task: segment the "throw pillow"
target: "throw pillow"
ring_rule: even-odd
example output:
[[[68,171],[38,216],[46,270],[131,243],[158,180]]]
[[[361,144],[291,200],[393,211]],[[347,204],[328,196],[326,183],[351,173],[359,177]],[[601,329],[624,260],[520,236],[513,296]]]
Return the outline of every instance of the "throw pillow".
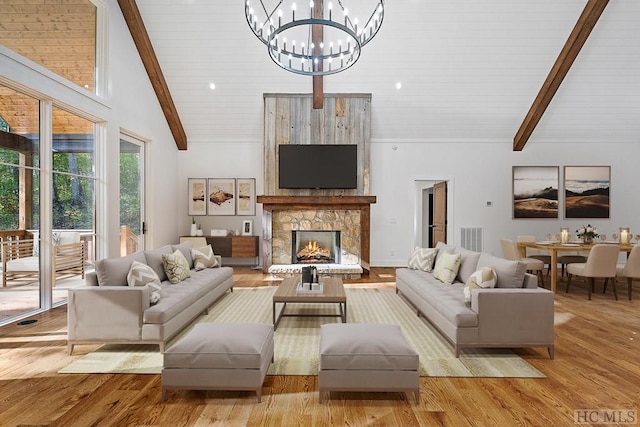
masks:
[[[496,272],[493,268],[489,267],[484,267],[471,274],[471,275],[466,282],[464,289],[464,296],[466,304],[471,302],[471,290],[481,288],[494,288],[497,282],[497,276]]]
[[[194,264],[194,269],[197,271],[204,270],[202,269],[217,267],[218,263],[213,251],[211,245],[207,245],[206,247],[191,249],[191,254]]]
[[[172,284],[176,284],[183,280],[190,277],[190,271],[188,263],[186,259],[180,250],[176,249],[172,254],[163,254],[162,257],[164,270],[169,280]]]
[[[160,280],[158,276],[152,268],[146,264],[136,261],[134,261],[131,266],[129,271],[127,275],[127,280],[128,286],[143,286],[149,283],[153,283],[160,284]]]
[[[129,286],[143,286],[148,285],[151,290],[150,297],[150,304],[153,305],[157,303],[160,299],[160,292],[161,288],[160,284],[160,280],[158,276],[152,268],[146,264],[134,260],[127,276],[127,282]]]
[[[448,284],[452,284],[456,277],[460,266],[461,254],[456,254],[444,253],[437,259],[435,267],[433,271],[433,276],[444,283]]]
[[[437,253],[437,250],[433,248],[424,248],[416,247],[409,259],[408,266],[411,269],[418,269],[427,272],[431,272],[433,268],[434,261]]]

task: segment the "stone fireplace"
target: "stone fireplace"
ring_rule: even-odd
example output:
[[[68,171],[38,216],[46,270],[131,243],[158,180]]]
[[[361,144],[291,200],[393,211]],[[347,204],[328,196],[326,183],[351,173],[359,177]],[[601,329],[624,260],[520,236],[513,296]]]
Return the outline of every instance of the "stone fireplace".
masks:
[[[340,240],[341,231],[337,230],[291,230],[292,237],[291,264],[322,264],[333,263],[340,264],[341,257]]]
[[[340,247],[334,249],[339,257],[339,261],[335,259],[326,266],[337,264],[356,267],[366,275],[369,269],[370,215],[370,204],[376,201],[375,196],[321,196],[317,197],[299,196],[258,196],[257,201],[263,204],[263,272],[269,272],[272,266],[295,265],[292,258],[296,256],[298,244],[293,241],[294,231],[325,232],[339,232],[339,237],[331,237],[330,240],[336,240]],[[333,242],[324,240],[325,245],[333,246]]]

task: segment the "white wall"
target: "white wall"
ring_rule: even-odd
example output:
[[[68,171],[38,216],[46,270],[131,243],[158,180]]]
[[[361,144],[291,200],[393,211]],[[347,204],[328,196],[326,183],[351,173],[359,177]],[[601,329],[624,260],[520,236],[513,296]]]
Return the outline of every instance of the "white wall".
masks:
[[[562,226],[569,226],[573,233],[577,227],[588,222],[610,235],[621,226],[629,226],[635,233],[640,232],[640,198],[634,196],[634,186],[640,176],[640,147],[636,144],[614,144],[540,143],[528,145],[523,152],[513,152],[510,143],[461,143],[377,142],[373,141],[371,152],[372,195],[377,196],[377,203],[371,207],[371,265],[376,266],[404,266],[414,244],[414,219],[416,202],[415,180],[449,180],[449,242],[460,244],[460,227],[482,227],[484,232],[484,250],[500,255],[499,238],[514,238],[518,234],[534,234],[541,240],[550,232],[556,234]],[[611,165],[611,219],[564,220],[562,207],[559,220],[512,220],[512,169],[513,165],[542,165],[559,166],[562,180],[562,165]],[[257,193],[262,195],[262,141],[255,142],[222,144],[218,143],[191,144],[188,152],[180,152],[179,227],[182,233],[188,233],[190,219],[186,213],[187,177],[257,177]],[[237,228],[245,217],[200,217],[205,231],[211,228]],[[260,233],[260,204],[254,224],[254,234]],[[485,207],[487,201],[492,201],[492,207]]]
[[[178,159],[179,180],[178,198],[179,202],[177,207],[178,219],[177,227],[180,235],[188,235],[190,230],[191,218],[188,214],[187,198],[188,190],[187,182],[188,178],[256,178],[256,190],[257,196],[263,194],[263,183],[262,140],[253,142],[209,143],[189,143],[189,150],[179,152]],[[256,205],[256,216],[195,216],[196,223],[201,224],[204,235],[209,235],[211,229],[242,230],[242,220],[253,220],[253,235],[260,235],[262,215],[261,205]]]
[[[118,159],[119,129],[127,130],[149,140],[147,159],[147,247],[152,248],[178,241],[178,193],[179,185],[177,159],[178,150],[167,123],[120,10],[116,0],[108,0],[110,13],[109,20],[109,53],[108,57],[109,71],[108,97],[113,113],[110,120],[108,159]],[[109,198],[109,212],[119,212],[119,165],[117,161],[109,161],[107,173],[107,182]],[[109,215],[109,242],[119,242],[119,215]],[[110,244],[109,254],[114,256],[119,254],[119,247]]]

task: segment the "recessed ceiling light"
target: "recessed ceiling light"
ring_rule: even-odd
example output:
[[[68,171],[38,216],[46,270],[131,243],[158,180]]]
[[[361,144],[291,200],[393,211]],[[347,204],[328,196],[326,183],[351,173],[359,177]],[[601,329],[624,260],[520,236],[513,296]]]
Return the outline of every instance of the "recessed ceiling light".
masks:
[[[402,84],[401,82],[397,82],[395,85],[395,88],[399,90],[400,89],[402,88]]]
[[[209,87],[211,90],[215,90],[216,87],[214,83],[209,83]]]

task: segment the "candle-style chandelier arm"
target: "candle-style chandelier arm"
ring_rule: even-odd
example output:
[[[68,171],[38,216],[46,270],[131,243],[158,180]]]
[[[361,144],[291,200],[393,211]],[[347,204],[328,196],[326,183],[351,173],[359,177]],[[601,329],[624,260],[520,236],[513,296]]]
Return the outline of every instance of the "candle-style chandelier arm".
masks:
[[[344,23],[333,19],[333,4],[328,2],[328,19],[323,16],[314,16],[314,1],[309,1],[309,16],[299,19],[304,12],[296,14],[297,10],[296,4],[291,2],[291,20],[284,19],[282,7],[286,0],[280,0],[270,12],[264,4],[264,0],[258,0],[261,12],[257,13],[251,5],[251,0],[246,0],[245,5],[245,15],[247,23],[256,37],[268,47],[270,57],[279,66],[293,73],[316,76],[332,74],[343,71],[352,66],[360,56],[361,48],[371,40],[380,29],[384,15],[384,0],[376,0],[376,6],[363,27],[358,27],[357,17],[352,20],[342,0],[338,0],[338,4],[344,18]],[[337,41],[313,40],[311,29],[315,26],[337,29],[337,34],[343,34]],[[285,36],[288,32],[299,35],[302,27],[307,27],[309,31],[303,32],[308,44],[300,43],[298,46],[293,38],[288,42]],[[326,36],[326,32],[322,30],[322,34]]]

